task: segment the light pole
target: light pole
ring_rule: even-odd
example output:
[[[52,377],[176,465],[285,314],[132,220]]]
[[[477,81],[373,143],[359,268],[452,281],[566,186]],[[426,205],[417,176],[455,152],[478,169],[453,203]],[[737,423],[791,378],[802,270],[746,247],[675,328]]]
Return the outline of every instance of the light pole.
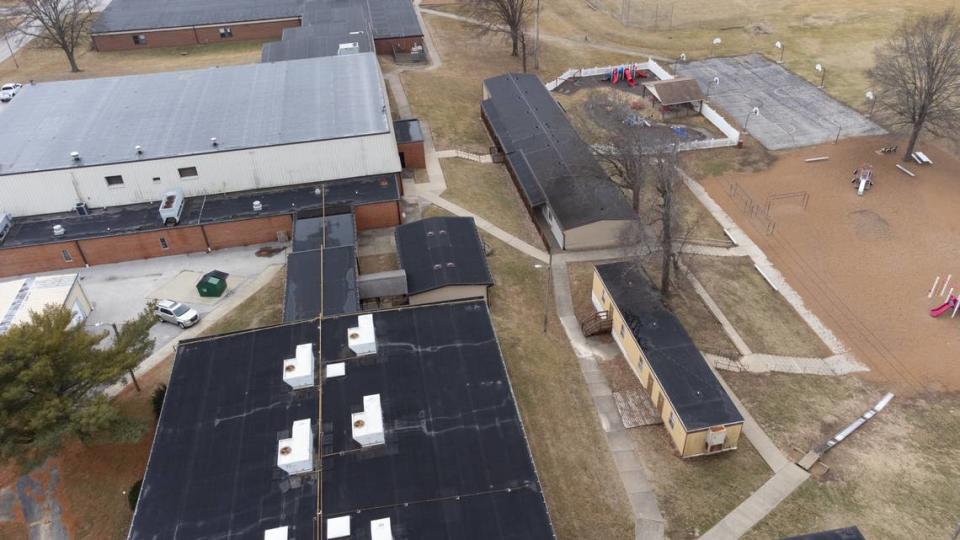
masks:
[[[136,390],[138,393],[142,390],[138,382],[134,373],[133,368],[129,368],[128,372],[134,385]],[[112,327],[114,334],[115,339],[119,337],[119,332],[116,323],[109,323],[110,327]],[[98,322],[94,324],[94,327],[99,327],[108,323]]]
[[[815,66],[815,70],[821,74],[819,88],[822,89],[824,88],[825,69],[822,65],[822,64],[817,63]]]
[[[874,111],[874,108],[876,104],[876,96],[872,90],[868,90],[865,94],[865,98],[870,102],[870,107],[868,113],[868,117],[871,117]]]
[[[784,47],[783,43],[780,41],[776,41],[774,45],[780,52],[779,57],[778,64],[783,64]]]
[[[713,48],[713,53],[715,57],[717,51],[718,51],[720,46],[722,43],[722,39],[719,37],[715,37],[712,42]]]
[[[678,64],[686,61],[687,57],[685,53],[680,53],[680,54],[674,64],[674,68],[673,70],[676,74],[677,70],[677,66]]]
[[[746,114],[745,120],[743,124],[743,131],[746,133],[749,120],[752,116],[759,116],[760,111],[758,107],[754,107],[751,111]]]
[[[719,77],[714,77],[712,81],[712,86],[708,85],[706,98],[708,99],[710,95],[711,87],[713,86],[718,87],[720,83],[720,81]]]
[[[548,263],[546,265],[540,264],[535,264],[533,268],[545,270],[546,274],[544,277],[544,291],[543,304],[544,308],[543,315],[543,333],[546,334],[548,326],[549,300],[550,283],[552,276],[552,253],[549,253]]]
[[[535,25],[536,29],[535,44],[534,67],[535,70],[539,71],[539,54],[540,34],[539,30],[540,8],[540,0],[537,0],[536,8]]]

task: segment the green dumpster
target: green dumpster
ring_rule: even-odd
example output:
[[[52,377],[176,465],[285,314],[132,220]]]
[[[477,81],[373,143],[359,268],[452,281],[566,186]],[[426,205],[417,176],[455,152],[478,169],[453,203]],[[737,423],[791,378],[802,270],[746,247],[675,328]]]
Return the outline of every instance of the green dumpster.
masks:
[[[228,274],[214,269],[203,276],[196,286],[199,294],[203,297],[220,297],[225,291],[227,287],[226,279]]]

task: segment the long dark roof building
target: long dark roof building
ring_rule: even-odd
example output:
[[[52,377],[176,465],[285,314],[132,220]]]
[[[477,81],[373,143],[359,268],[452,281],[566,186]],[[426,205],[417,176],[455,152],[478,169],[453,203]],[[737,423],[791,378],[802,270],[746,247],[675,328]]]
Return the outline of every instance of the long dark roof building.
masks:
[[[692,431],[712,426],[742,422],[743,418],[676,316],[665,307],[661,297],[633,260],[599,265],[595,268],[634,336],[686,429]]]
[[[444,540],[552,539],[554,534],[517,407],[485,302],[468,301],[312,320],[184,342],[179,348],[129,536],[133,539],[264,538],[267,530],[286,528],[279,537],[299,540],[337,538]],[[393,536],[374,536],[386,529]],[[288,459],[299,459],[293,469]]]
[[[481,104],[481,111],[499,148],[506,154],[506,160],[521,190],[528,208],[548,205],[563,229],[571,229],[597,221],[634,219],[635,215],[619,188],[614,185],[569,121],[564,112],[536,76],[531,74],[507,74],[484,80],[484,99]]]
[[[452,285],[492,285],[493,281],[486,262],[486,254],[473,218],[467,217],[433,217],[401,225],[396,228],[396,243],[401,268],[406,272],[408,293],[412,295]]]

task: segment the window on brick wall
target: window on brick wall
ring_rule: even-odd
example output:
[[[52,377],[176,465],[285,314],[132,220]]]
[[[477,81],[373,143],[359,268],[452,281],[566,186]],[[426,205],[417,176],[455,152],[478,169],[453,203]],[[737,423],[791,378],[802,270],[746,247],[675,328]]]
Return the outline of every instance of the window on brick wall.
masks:
[[[185,167],[183,168],[179,168],[178,171],[180,178],[184,179],[187,178],[193,178],[198,176],[198,172],[196,167]]]
[[[161,249],[166,250],[169,248],[167,240],[163,237],[159,237],[159,244],[160,242]]]
[[[105,180],[108,186],[113,187],[118,187],[123,185],[124,183],[123,177],[120,175],[114,175],[110,176],[105,176]]]
[[[65,249],[63,250],[62,251],[62,256],[64,261],[67,262],[71,262],[74,260],[73,259],[69,251],[70,250]]]
[[[138,34],[132,36],[133,43],[136,45],[144,45],[147,43],[147,39],[146,35],[142,34]]]
[[[232,29],[231,27],[223,27],[219,28],[219,34],[221,39],[234,37],[233,36]]]

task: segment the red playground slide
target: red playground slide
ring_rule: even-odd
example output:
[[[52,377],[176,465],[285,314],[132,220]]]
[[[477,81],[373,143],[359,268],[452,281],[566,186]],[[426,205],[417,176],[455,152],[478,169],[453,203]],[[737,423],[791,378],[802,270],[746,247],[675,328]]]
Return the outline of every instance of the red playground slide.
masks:
[[[637,84],[633,77],[631,68],[628,67],[624,69],[624,75],[626,80],[628,84],[628,86],[633,87]]]
[[[612,85],[616,85],[618,83],[619,79],[619,74],[617,69],[614,69],[611,77]]]
[[[939,317],[945,313],[955,308],[958,301],[958,297],[951,295],[947,302],[930,310],[930,315],[935,318]]]

